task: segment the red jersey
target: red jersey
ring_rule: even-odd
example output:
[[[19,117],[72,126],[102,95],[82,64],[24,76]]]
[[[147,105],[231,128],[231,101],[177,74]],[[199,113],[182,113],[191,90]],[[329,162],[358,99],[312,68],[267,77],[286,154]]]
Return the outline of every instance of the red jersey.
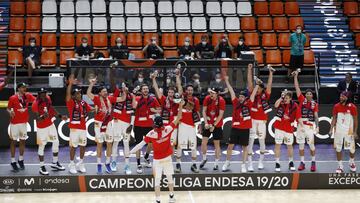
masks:
[[[55,120],[55,111],[53,105],[52,107],[52,102],[50,97],[47,96],[47,101],[43,101],[36,99],[34,103],[32,105],[32,110],[34,113],[38,113],[41,116],[45,114],[46,112],[48,113],[48,117],[45,118],[36,122],[37,128],[45,128],[52,125],[53,124],[53,120]]]
[[[94,97],[93,101],[95,106],[97,106],[97,110],[98,108],[96,115],[94,116],[94,120],[101,122],[103,122],[105,119],[106,115],[111,113],[112,112],[111,105],[115,103],[116,103],[116,97],[112,97],[110,96],[104,99],[103,98],[103,102],[101,102],[100,96],[94,96]],[[107,101],[107,99],[109,99],[110,105],[109,104]]]
[[[232,126],[233,128],[242,129],[248,129],[252,128],[252,121],[251,117],[250,110],[253,104],[250,99],[247,99],[242,105],[240,102],[238,98],[236,98],[232,100],[233,107],[232,120]]]
[[[173,121],[175,117],[178,113],[179,104],[173,103],[175,102],[171,99],[169,99],[163,95],[162,96],[159,100],[160,106],[161,104],[162,111],[162,115],[161,115],[164,119],[164,121],[168,121],[169,123]],[[168,120],[167,118],[168,116]]]
[[[293,128],[292,124],[294,121],[296,116],[297,110],[298,105],[294,102],[293,101],[293,105],[291,109],[290,110],[291,105],[289,104],[279,104],[282,105],[284,111],[283,114],[282,118],[278,117],[276,117],[276,121],[274,123],[274,128],[280,130],[284,131],[288,133],[293,133]]]
[[[137,107],[135,113],[135,120],[134,124],[135,126],[144,127],[152,127],[153,125],[153,121],[151,117],[154,114],[149,110],[152,108],[156,108],[160,107],[160,106],[156,98],[152,96],[147,96],[149,97],[145,98],[142,96],[137,96],[136,99],[137,103]]]
[[[307,101],[303,94],[300,94],[298,98],[299,104],[297,114],[297,119],[301,119],[302,118],[307,120],[303,121],[303,124],[313,126],[313,123],[315,118],[314,113],[318,112],[318,104],[314,101]]]
[[[31,103],[36,99],[33,95],[29,93],[25,93],[24,97],[17,94],[16,94],[10,97],[8,103],[8,110],[14,109],[13,110],[15,115],[11,120],[10,118],[10,123],[13,124],[27,123],[29,119],[29,114],[28,109],[29,103]]]
[[[358,116],[357,108],[353,103],[349,103],[344,105],[340,104],[342,103],[338,103],[334,106],[333,110],[333,114],[334,118],[335,116],[337,117],[336,126],[336,131],[340,132],[342,131],[347,134],[352,135],[353,133],[353,129],[354,121],[353,117],[356,116]]]
[[[182,113],[183,111],[182,115],[181,122],[188,125],[192,126],[196,126],[195,125],[193,118],[193,112],[199,112],[200,110],[200,102],[198,98],[192,96],[190,97],[185,96],[187,100],[188,101],[194,103],[194,109],[190,110],[183,108]]]
[[[91,106],[84,101],[83,100],[79,102],[76,101],[72,99],[66,102],[66,104],[68,109],[70,120],[68,127],[74,129],[86,130],[86,120],[87,114],[90,110],[91,112]]]
[[[206,107],[207,107],[206,113],[208,121],[207,120],[208,124],[214,124],[214,123],[216,119],[219,115],[219,111],[221,110],[225,111],[225,107],[226,103],[224,99],[220,96],[219,95],[217,99],[211,99],[210,95],[206,96],[203,102],[203,106]],[[223,118],[222,118],[215,127],[222,127],[223,123]]]
[[[174,153],[173,152],[170,140],[172,131],[174,130],[175,126],[172,122],[170,125],[165,126],[163,130],[160,132],[154,131],[156,130],[151,130],[144,138],[145,143],[150,143],[150,141],[153,145],[154,159],[162,159],[172,155]]]
[[[129,123],[131,122],[131,113],[133,112],[128,112],[129,109],[126,108],[127,104],[127,102],[131,102],[132,103],[133,94],[129,94],[131,95],[127,95],[127,97],[125,101],[121,102],[116,102],[114,105],[114,109],[112,115],[114,118],[120,120],[124,122]],[[115,101],[116,101],[116,97],[119,97],[122,92],[117,88],[116,88],[114,92],[113,97],[115,97]],[[132,109],[131,111],[133,111]],[[130,100],[132,101],[129,101]]]
[[[251,109],[251,115],[252,119],[259,120],[263,120],[267,121],[268,117],[267,113],[264,111],[262,102],[264,101],[268,102],[270,98],[270,94],[269,94],[265,91],[263,94],[257,95],[255,97],[252,108]]]

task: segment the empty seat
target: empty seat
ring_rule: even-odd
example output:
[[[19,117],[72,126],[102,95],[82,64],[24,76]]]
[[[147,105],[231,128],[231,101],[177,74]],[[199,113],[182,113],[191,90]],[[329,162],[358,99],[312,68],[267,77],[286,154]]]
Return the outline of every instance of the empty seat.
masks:
[[[9,50],[8,52],[8,56],[7,61],[8,59],[8,65],[11,66],[22,66],[23,64],[23,54],[20,52],[16,50]]]
[[[230,42],[232,46],[236,47],[238,45],[239,39],[241,35],[241,33],[239,32],[230,32],[232,33],[228,33],[229,42]]]
[[[207,28],[206,20],[205,17],[193,17],[192,20],[192,30],[195,32],[206,32]]]
[[[207,36],[208,40],[209,38],[208,34],[204,33],[195,33],[194,36],[194,45],[196,45],[200,43],[201,41],[201,37],[203,36]]]
[[[107,32],[107,21],[106,17],[94,17],[93,19],[92,28],[93,32]]]
[[[90,32],[91,30],[91,22],[90,17],[78,17],[76,23],[76,28],[77,32]]]
[[[304,27],[304,23],[302,17],[290,17],[289,20],[289,29],[292,30],[296,30],[296,27],[299,25],[303,27]]]
[[[83,1],[77,1],[76,4],[76,15],[81,16],[89,16],[90,14],[90,5],[89,1],[85,0]]]
[[[177,16],[187,16],[188,14],[188,8],[187,1],[183,0],[176,0],[178,1],[174,1],[173,8],[174,14]]]
[[[290,49],[290,41],[289,43],[290,35],[292,34],[288,33],[279,33],[278,38],[278,46],[282,49]]]
[[[44,17],[42,21],[42,31],[45,32],[56,32],[57,30],[57,21],[56,17]]]
[[[67,59],[69,59],[74,58],[75,52],[72,50],[61,50],[60,53],[60,67],[66,67],[66,63]]]
[[[191,16],[202,16],[204,15],[203,2],[198,0],[191,0],[189,3],[189,12]]]
[[[141,30],[141,21],[139,17],[128,17],[126,20],[126,28],[128,32],[140,32]]]
[[[306,50],[307,49],[310,49],[310,37],[308,33],[305,33],[306,38],[306,42],[304,46]]]
[[[63,16],[73,16],[75,11],[74,3],[71,1],[61,1],[60,4],[60,15]]]
[[[159,37],[157,33],[156,32],[152,32],[150,33],[144,33],[143,38],[143,46],[145,46],[150,43],[151,38],[154,37],[157,39],[159,39]]]
[[[35,38],[36,42],[36,45],[41,45],[40,34],[38,33],[31,33],[29,32],[25,34],[25,36],[24,45],[28,46],[30,45],[29,40],[31,38]]]
[[[130,50],[130,54],[134,55],[135,59],[143,59],[144,58],[144,54],[142,50]]]
[[[41,2],[39,1],[27,1],[26,4],[26,12],[27,16],[40,16],[42,10],[41,7]]]
[[[262,45],[264,49],[276,49],[277,47],[277,38],[275,33],[263,33],[262,36]]]
[[[125,21],[123,17],[112,17],[110,21],[110,28],[112,32],[124,32],[125,30]]]
[[[22,47],[24,43],[24,38],[22,33],[10,33],[8,36],[8,46],[9,48],[14,47]]]
[[[360,32],[360,17],[353,17],[351,18],[350,19],[350,24],[349,22],[350,28],[353,32]]]
[[[43,1],[42,6],[42,15],[45,16],[56,16],[57,12],[57,6],[56,1]]]
[[[288,21],[286,17],[274,17],[273,20],[273,29],[277,32],[289,32]]]
[[[274,66],[282,66],[282,61],[281,54],[280,50],[267,50],[266,53],[266,63],[271,65]]]
[[[283,50],[282,55],[282,62],[285,66],[289,66],[290,62],[290,57],[291,53],[289,49],[285,50]]]
[[[273,30],[272,22],[272,18],[270,17],[258,17],[258,30],[260,30],[262,32],[272,32]]]
[[[315,61],[314,52],[311,50],[304,50],[304,66],[313,66],[315,65]]]
[[[125,15],[130,16],[138,16],[139,14],[139,3],[134,1],[126,1],[125,4]]]
[[[82,38],[86,38],[88,41],[88,45],[92,45],[92,38],[90,33],[77,33],[76,36],[76,46],[80,46],[82,43]]]
[[[110,45],[113,46],[117,45],[116,44],[115,40],[119,37],[121,38],[124,45],[128,44],[127,43],[126,37],[125,33],[113,33],[115,32],[111,33]]]
[[[55,49],[57,45],[57,38],[55,33],[43,33],[41,37],[42,46],[48,49]]]
[[[188,17],[180,17],[176,18],[176,30],[179,32],[190,32],[191,28],[190,18]]]
[[[269,14],[268,3],[269,2],[255,2],[254,5],[254,14],[257,15],[267,15]]]
[[[289,16],[293,15],[297,15],[295,16],[299,15],[299,7],[297,2],[296,1],[294,2],[285,2],[285,14],[289,15]]]
[[[358,47],[359,49],[360,45],[360,33],[357,33],[356,36],[356,47]]]
[[[208,16],[219,16],[220,14],[220,3],[217,1],[210,1],[206,3],[206,12]]]
[[[127,36],[127,46],[132,47],[142,48],[143,43],[142,42],[142,37],[141,33],[137,32],[135,33],[128,33]]]
[[[124,13],[124,6],[122,2],[117,2],[111,1],[109,4],[109,12],[110,16],[122,16]]]
[[[283,2],[277,1],[273,1],[271,2],[270,3],[270,14],[274,16],[279,15],[284,15],[284,7]]]
[[[178,39],[177,46],[179,46],[179,47],[184,45],[185,38],[189,38],[190,40],[190,45],[193,45],[193,37],[192,33],[187,32],[185,33],[178,33]]]
[[[245,44],[250,47],[253,48],[259,48],[259,37],[258,33],[255,33],[251,32],[249,33],[244,33]]]
[[[106,49],[108,45],[107,33],[94,33],[93,36],[93,40],[92,44],[95,49]]]
[[[142,3],[141,1],[141,15],[144,16],[154,16],[155,14],[155,6],[154,2],[143,1]]]
[[[161,16],[171,16],[173,11],[172,8],[172,3],[169,1],[159,1],[158,4],[158,14]]]
[[[358,2],[344,2],[344,14],[349,15],[347,16],[359,15],[359,7],[360,5],[358,5]]]
[[[27,17],[26,20],[26,31],[29,32],[40,32],[41,28],[41,24],[40,17]]]
[[[224,21],[222,17],[211,17],[209,23],[209,27],[212,32],[224,32]]]
[[[172,17],[162,17],[160,20],[160,30],[164,32],[171,32],[175,31],[175,27],[174,18]]]
[[[106,12],[106,4],[104,0],[93,0],[92,3],[92,7],[91,12],[93,16],[105,16]]]
[[[24,18],[22,17],[11,17],[10,19],[9,28],[10,26],[10,31],[13,32],[23,32],[25,28]]]
[[[75,30],[75,19],[72,17],[62,17],[60,21],[60,28],[61,32],[74,32]]]
[[[44,51],[41,55],[41,67],[55,67],[57,63],[57,58],[56,51],[54,50],[48,50]]]
[[[10,3],[10,15],[13,16],[24,16],[25,14],[25,3],[20,1],[19,2],[15,1],[14,1]]]
[[[164,58],[179,58],[178,51],[176,50],[165,50],[164,53]]]
[[[235,16],[236,14],[236,6],[235,2],[231,1],[224,1],[226,2],[222,2],[222,14],[225,16]]]
[[[161,46],[162,46],[166,49],[175,49],[177,44],[176,41],[176,37],[175,33],[162,33],[161,42]]]
[[[239,32],[240,30],[240,19],[237,17],[227,17],[225,21],[225,29],[229,32]]]
[[[252,15],[252,10],[251,3],[249,2],[238,2],[237,5],[237,14],[241,16],[247,16]]]
[[[253,51],[255,55],[255,59],[259,67],[260,66],[264,66],[263,51],[264,50],[259,49],[261,50],[251,50]]]
[[[242,17],[241,20],[241,29],[246,32],[247,31],[255,31],[256,29],[256,25],[255,18],[253,17]]]
[[[156,32],[157,30],[157,22],[156,17],[144,17],[142,20],[142,30],[145,32]]]

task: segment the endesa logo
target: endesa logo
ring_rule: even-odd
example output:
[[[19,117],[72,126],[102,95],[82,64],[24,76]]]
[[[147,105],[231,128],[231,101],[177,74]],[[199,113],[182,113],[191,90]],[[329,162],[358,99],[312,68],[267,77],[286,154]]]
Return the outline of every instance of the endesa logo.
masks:
[[[43,183],[46,184],[68,184],[70,183],[70,179],[66,178],[45,178],[47,179],[43,179]]]
[[[2,181],[3,184],[7,186],[10,186],[14,184],[16,182],[12,179],[6,179]]]

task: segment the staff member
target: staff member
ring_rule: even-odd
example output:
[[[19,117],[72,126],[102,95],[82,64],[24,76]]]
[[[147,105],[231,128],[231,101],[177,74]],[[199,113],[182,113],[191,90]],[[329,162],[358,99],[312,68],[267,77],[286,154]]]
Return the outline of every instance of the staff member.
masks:
[[[154,36],[153,36],[146,46],[143,49],[144,55],[149,59],[158,59],[162,58],[163,53],[163,49],[157,44],[157,38]]]
[[[224,35],[219,41],[215,47],[215,49],[214,49],[216,53],[216,58],[232,58],[232,54],[233,48],[231,44],[228,39],[227,35]]]
[[[89,45],[88,44],[88,40],[86,37],[82,37],[81,42],[82,42],[81,45],[76,48],[75,53],[75,58],[82,59],[92,59],[95,57],[93,47]],[[84,69],[81,69],[81,79],[84,79],[86,74],[86,68],[82,68]],[[77,78],[80,70],[80,68],[77,68],[74,73],[75,77],[76,78]]]
[[[302,69],[303,68],[304,60],[304,47],[306,43],[306,39],[307,41],[305,34],[302,33],[302,27],[301,25],[297,25],[296,28],[296,32],[291,34],[289,41],[291,45],[290,66],[289,64],[288,71],[287,83],[292,72],[298,69]]]

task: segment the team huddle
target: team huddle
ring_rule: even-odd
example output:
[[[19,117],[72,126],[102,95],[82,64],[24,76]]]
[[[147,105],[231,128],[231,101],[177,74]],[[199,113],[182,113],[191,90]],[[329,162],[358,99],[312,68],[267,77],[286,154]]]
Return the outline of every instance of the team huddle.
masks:
[[[127,175],[132,173],[129,163],[129,158],[132,153],[136,154],[137,164],[137,173],[143,173],[143,167],[152,167],[149,156],[152,150],[154,154],[154,164],[155,183],[159,183],[162,172],[169,176],[174,172],[181,173],[181,158],[183,149],[190,149],[192,158],[191,171],[197,173],[207,165],[207,149],[208,141],[211,134],[215,148],[215,161],[212,170],[219,170],[219,164],[221,157],[220,141],[223,137],[223,119],[226,103],[218,88],[210,88],[201,108],[200,100],[193,95],[195,89],[190,83],[183,87],[181,79],[181,69],[177,68],[175,72],[176,78],[176,86],[167,88],[166,95],[157,84],[158,73],[154,72],[150,74],[155,95],[149,93],[149,84],[143,84],[130,92],[128,85],[124,82],[110,94],[105,87],[98,88],[98,95],[93,94],[93,88],[97,81],[95,77],[88,80],[90,84],[87,91],[87,96],[94,102],[94,108],[82,99],[81,89],[73,88],[75,81],[73,74],[69,76],[66,94],[66,104],[68,111],[68,116],[60,115],[53,106],[50,98],[45,90],[41,89],[36,97],[26,91],[27,85],[23,83],[18,84],[16,94],[10,97],[7,109],[10,116],[10,133],[11,165],[14,172],[25,168],[24,160],[25,142],[27,138],[27,124],[29,117],[28,107],[32,103],[32,110],[36,115],[37,139],[40,164],[40,174],[48,175],[44,162],[44,149],[48,141],[52,143],[53,160],[51,166],[55,170],[65,170],[58,160],[59,142],[56,128],[54,124],[55,119],[69,120],[68,126],[70,133],[70,157],[69,172],[73,174],[86,172],[84,161],[85,148],[87,144],[87,130],[86,121],[89,113],[94,112],[94,122],[95,139],[97,146],[97,172],[101,174],[104,168],[106,173],[111,173],[117,171],[118,144],[122,141],[124,148],[125,166],[124,170]],[[303,95],[300,89],[298,79],[298,71],[293,72],[295,88],[298,102],[293,101],[293,92],[285,90],[276,101],[273,110],[269,103],[274,69],[269,67],[269,78],[266,85],[259,79],[253,76],[253,64],[248,64],[247,89],[235,93],[227,76],[222,77],[229,91],[232,104],[232,126],[229,138],[226,159],[221,169],[224,172],[229,170],[234,145],[240,145],[243,151],[242,156],[241,172],[253,172],[253,147],[255,138],[259,139],[260,155],[257,166],[258,170],[264,169],[264,156],[266,152],[265,142],[268,113],[272,110],[276,111],[274,127],[275,131],[275,172],[281,172],[280,151],[282,143],[287,146],[289,171],[296,171],[293,156],[294,130],[296,126],[296,141],[299,145],[300,163],[298,167],[299,171],[305,170],[304,148],[306,142],[310,148],[311,160],[310,171],[316,171],[315,148],[314,135],[319,132],[318,110],[319,106],[313,98],[313,92],[307,89]],[[333,107],[333,117],[329,134],[334,134],[334,146],[336,150],[338,163],[337,173],[344,172],[342,161],[342,149],[350,150],[350,159],[349,164],[351,172],[357,171],[354,159],[355,151],[355,141],[358,126],[356,106],[350,102],[349,92],[343,92],[340,96],[340,102]],[[201,146],[201,163],[197,166],[197,132],[203,136]],[[135,136],[135,146],[130,152],[129,145],[132,131]],[[102,154],[104,142],[106,143],[105,164],[102,163]],[[75,164],[75,154],[78,147],[80,148],[80,158]],[[17,141],[19,141],[19,156],[16,162],[15,155]],[[143,164],[141,162],[141,148],[146,145]],[[172,164],[172,155],[176,161],[174,170]]]

